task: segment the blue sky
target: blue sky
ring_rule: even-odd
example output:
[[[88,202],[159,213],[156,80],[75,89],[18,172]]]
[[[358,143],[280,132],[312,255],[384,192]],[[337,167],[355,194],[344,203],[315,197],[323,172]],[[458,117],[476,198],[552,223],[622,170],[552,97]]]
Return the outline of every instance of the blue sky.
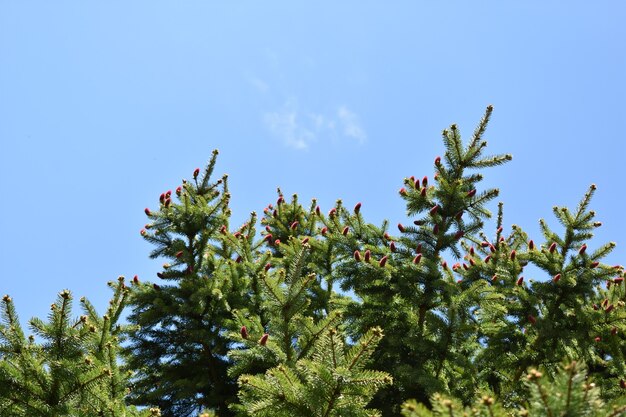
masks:
[[[365,217],[377,224],[385,217],[394,224],[406,217],[398,192],[404,177],[431,175],[433,158],[443,152],[440,131],[455,122],[468,138],[489,103],[496,107],[486,136],[492,153],[513,153],[513,162],[485,172],[485,186],[500,188],[505,207],[505,225],[519,224],[539,242],[538,220],[543,216],[556,226],[550,214],[553,204],[574,206],[592,182],[599,187],[592,205],[603,223],[589,249],[612,240],[619,244],[608,262],[626,263],[625,185],[622,164],[626,150],[622,125],[626,111],[625,5],[619,1],[518,2],[484,1],[421,2],[417,1],[268,2],[148,1],[121,2],[15,1],[0,0],[0,185],[4,195],[0,209],[0,293],[13,296],[22,319],[45,315],[58,290],[66,288],[104,308],[109,296],[105,283],[119,275],[154,280],[162,262],[147,259],[151,248],[138,234],[145,222],[144,207],[158,208],[158,194],[172,188],[206,162],[215,147],[221,151],[216,172],[229,173],[235,223],[275,200],[277,185],[288,195],[296,192],[304,202],[316,196],[326,210],[340,197],[349,207],[361,200]]]

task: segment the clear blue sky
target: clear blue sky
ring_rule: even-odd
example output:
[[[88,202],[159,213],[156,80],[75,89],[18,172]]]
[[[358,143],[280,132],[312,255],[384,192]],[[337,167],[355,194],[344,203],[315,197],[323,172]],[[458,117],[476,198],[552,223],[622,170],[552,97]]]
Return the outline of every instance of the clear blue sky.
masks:
[[[316,196],[326,210],[340,197],[350,206],[361,200],[364,215],[373,222],[404,220],[405,210],[397,192],[406,176],[432,175],[433,158],[442,152],[440,130],[456,122],[468,138],[489,103],[496,107],[487,136],[492,153],[513,153],[513,162],[486,172],[485,185],[499,187],[505,206],[505,225],[520,224],[539,242],[538,218],[550,216],[553,204],[574,206],[591,183],[599,185],[593,205],[603,223],[589,249],[611,240],[619,243],[609,262],[626,263],[625,183],[624,179],[626,95],[626,7],[621,1],[518,1],[380,2],[366,1],[271,2],[147,1],[0,1],[0,184],[3,196],[0,208],[0,293],[13,296],[22,319],[45,315],[58,290],[66,288],[104,308],[109,295],[105,283],[119,275],[154,280],[162,262],[147,259],[151,248],[138,234],[145,222],[144,207],[158,208],[158,194],[176,186],[209,158],[212,148],[221,149],[217,173],[229,173],[235,222],[275,201],[277,185],[288,195],[297,192],[305,203]]]

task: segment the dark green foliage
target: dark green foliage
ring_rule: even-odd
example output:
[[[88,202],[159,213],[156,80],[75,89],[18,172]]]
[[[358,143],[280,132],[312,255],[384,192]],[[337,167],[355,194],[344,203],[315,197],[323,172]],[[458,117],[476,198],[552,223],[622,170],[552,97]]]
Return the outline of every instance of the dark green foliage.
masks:
[[[1,308],[2,323],[0,327],[0,415],[9,417],[61,417],[70,416],[83,417],[104,416],[111,417],[160,415],[157,409],[138,411],[132,407],[127,407],[124,403],[128,388],[127,375],[118,368],[119,341],[125,327],[118,324],[120,314],[125,305],[128,291],[121,276],[117,284],[111,283],[114,293],[105,316],[99,316],[91,304],[84,298],[80,300],[84,314],[78,318],[72,317],[72,295],[66,289],[59,294],[55,303],[51,305],[51,310],[47,323],[35,317],[29,322],[33,334],[27,338],[20,324],[10,297],[4,295]]]

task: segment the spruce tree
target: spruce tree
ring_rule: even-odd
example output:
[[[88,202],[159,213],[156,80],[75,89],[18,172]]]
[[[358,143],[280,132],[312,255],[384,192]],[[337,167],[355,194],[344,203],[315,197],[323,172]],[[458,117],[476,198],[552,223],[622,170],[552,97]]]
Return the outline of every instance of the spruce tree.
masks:
[[[3,297],[0,312],[2,323],[0,327],[0,415],[10,417],[82,417],[105,416],[110,417],[137,416],[159,416],[159,410],[155,408],[139,411],[124,404],[129,387],[128,375],[120,370],[118,354],[125,326],[119,324],[120,315],[126,303],[128,291],[121,276],[117,283],[109,283],[115,289],[106,314],[99,316],[89,300],[81,298],[80,303],[84,314],[77,318],[72,317],[72,294],[67,290],[61,291],[52,306],[47,322],[37,318],[30,319],[30,328],[33,333],[27,337],[21,325],[12,300],[7,294]]]
[[[251,285],[248,275],[234,273],[233,247],[228,238],[229,196],[226,176],[212,182],[211,177],[217,158],[217,150],[202,174],[199,169],[194,170],[192,180],[183,182],[174,192],[164,192],[159,198],[159,210],[144,209],[150,221],[141,232],[142,236],[156,247],[151,254],[151,258],[164,258],[163,271],[158,273],[159,283],[135,282],[132,293],[132,312],[127,319],[137,328],[129,334],[129,343],[126,350],[128,368],[136,371],[133,381],[135,388],[130,399],[137,404],[153,404],[160,408],[164,416],[181,417],[194,415],[204,407],[216,409],[221,417],[230,415],[228,404],[236,399],[236,381],[227,375],[228,363],[227,355],[231,342],[225,333],[232,318],[231,310],[247,305],[251,302],[247,288]]]

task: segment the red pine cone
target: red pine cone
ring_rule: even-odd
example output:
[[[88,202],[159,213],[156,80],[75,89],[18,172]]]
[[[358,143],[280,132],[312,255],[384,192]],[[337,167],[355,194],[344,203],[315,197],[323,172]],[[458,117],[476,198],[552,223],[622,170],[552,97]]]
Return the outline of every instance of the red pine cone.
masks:
[[[536,323],[536,318],[534,316],[530,315],[527,317],[529,322],[533,325],[537,324]]]
[[[602,340],[600,336],[598,336],[594,338],[595,343],[596,342],[600,342]]]
[[[316,205],[315,212],[318,216],[321,214],[321,210],[319,204],[317,207]]]
[[[354,259],[358,262],[362,261],[361,260],[361,255],[359,251],[357,250],[355,250],[354,255]]]
[[[423,254],[419,253],[414,257],[412,262],[415,264],[419,264],[421,260],[422,256],[422,255]]]
[[[380,267],[385,267],[385,266],[387,262],[388,258],[387,254],[380,259],[379,264]]]
[[[512,250],[510,254],[510,258],[512,261],[515,260],[516,256],[516,251],[514,250]]]
[[[424,176],[422,180],[422,186],[425,187],[427,186],[428,182],[428,177],[426,176]]]
[[[429,212],[431,216],[432,215],[435,215],[439,209],[439,205],[436,204],[436,205],[431,208]]]
[[[399,230],[402,234],[405,230],[405,227],[400,223],[399,222],[397,226]]]
[[[464,232],[462,231],[457,231],[457,232],[454,237],[456,241],[457,240],[458,240],[464,236]]]
[[[153,284],[153,288],[156,290],[160,290],[160,286],[157,284]]]
[[[260,338],[259,343],[262,346],[266,346],[269,336],[269,334],[268,333],[264,333],[262,337]]]
[[[406,188],[402,187],[399,191],[399,194],[403,196],[407,194]]]
[[[365,251],[364,258],[365,262],[369,262],[371,257],[371,253],[369,249]]]
[[[166,198],[170,198],[172,193],[171,190],[168,190],[165,194]]]
[[[176,252],[175,256],[176,258],[180,258],[183,254],[183,253],[182,249],[181,251]]]
[[[609,304],[605,309],[605,313],[609,313],[610,312],[614,309],[614,305],[613,304]]]
[[[557,274],[553,277],[552,281],[556,283],[557,282],[561,279],[561,274],[559,273]]]
[[[476,189],[473,189],[468,192],[467,193],[467,197],[473,197],[476,193]]]
[[[427,193],[427,188],[425,187],[421,189],[420,193],[422,197],[425,197]]]
[[[305,244],[309,242],[309,237],[305,237],[301,242],[303,244]]]
[[[439,225],[437,224],[435,224],[433,228],[433,234],[438,235],[439,231]]]
[[[528,244],[528,248],[531,250],[535,249],[534,248],[534,244],[533,240],[530,240]]]
[[[423,244],[419,243],[416,248],[416,253],[421,254],[422,252],[422,245]]]
[[[246,327],[247,326],[242,326],[240,330],[241,337],[244,339],[248,339],[249,333],[248,335],[248,331]]]
[[[144,211],[147,216],[150,216],[151,214],[151,210],[150,212],[149,208],[145,208],[145,210]]]
[[[267,263],[264,268],[264,269],[266,272],[273,266],[269,263]]]
[[[176,194],[179,195],[180,195],[182,191],[182,187],[180,186],[176,188]]]
[[[587,248],[587,245],[585,244],[583,244],[579,250],[579,252],[578,250],[579,255],[583,255],[585,252]]]
[[[200,170],[199,168],[196,168],[193,173],[193,178],[196,179],[198,177]]]
[[[601,262],[595,261],[590,264],[591,268],[593,268],[597,267],[600,263]]]
[[[171,203],[171,199],[170,198],[166,198],[165,203],[164,201],[164,205],[167,209],[169,207]]]
[[[347,235],[349,231],[349,226],[345,226],[342,231],[342,233],[344,236],[348,236]]]
[[[441,164],[441,157],[439,156],[437,156],[434,161],[435,165],[438,166]]]
[[[336,208],[332,208],[329,212],[329,217],[334,217],[337,211],[337,209]]]
[[[395,242],[392,241],[390,244],[390,249],[393,253],[394,252],[396,251],[396,247]]]
[[[263,240],[268,242],[272,242],[271,241],[273,237],[274,236],[270,233],[265,236]]]
[[[359,201],[355,206],[354,209],[355,214],[358,214],[360,212],[361,204]]]
[[[464,213],[462,212],[464,211],[460,211],[455,215],[455,219],[457,220],[461,220],[462,217]]]
[[[553,254],[556,249],[557,245],[556,246],[556,242],[554,242],[550,245],[549,250],[549,252]]]
[[[485,263],[488,263],[490,261],[491,257],[491,255],[487,255],[484,260]]]
[[[238,256],[235,261],[237,263],[241,263],[242,261],[242,257],[240,256]]]
[[[321,234],[324,235],[328,232],[328,228],[327,227],[323,227],[321,230]]]
[[[618,277],[613,280],[614,283],[619,285],[620,284],[624,281],[624,278],[622,277]]]
[[[517,287],[518,286],[522,286],[524,279],[523,275],[522,277],[518,278],[516,282]]]
[[[481,242],[481,247],[485,248],[491,245],[490,244],[490,243],[486,241],[482,241],[484,242]]]
[[[136,274],[133,278],[133,283],[135,284],[139,284],[139,280],[137,275]]]

